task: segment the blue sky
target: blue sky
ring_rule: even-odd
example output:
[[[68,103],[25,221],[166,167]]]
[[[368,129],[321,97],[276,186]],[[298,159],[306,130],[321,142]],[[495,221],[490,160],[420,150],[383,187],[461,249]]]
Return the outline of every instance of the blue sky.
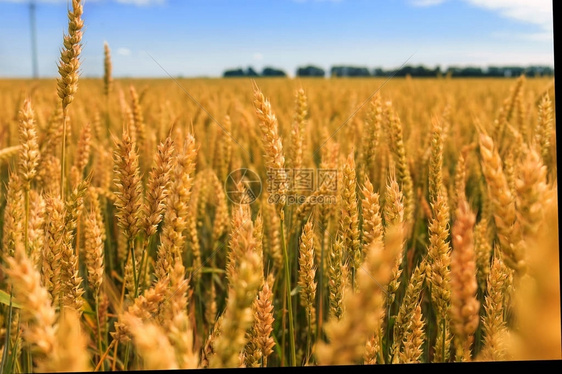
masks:
[[[85,21],[82,61],[82,75],[100,77],[103,73],[103,42],[108,41],[112,52],[114,76],[158,77],[167,75],[148,55],[152,55],[172,76],[220,76],[225,69],[252,66],[259,71],[266,66],[279,67],[292,76],[298,66],[313,64],[326,68],[336,64],[391,68],[398,67],[413,53],[410,64],[423,64],[430,67],[457,65],[465,66],[554,64],[551,0],[85,0],[83,17]],[[29,0],[0,0],[0,77],[28,77],[32,72],[29,24]],[[52,77],[57,75],[56,64],[67,23],[66,12],[68,0],[36,0],[39,68],[40,77]]]

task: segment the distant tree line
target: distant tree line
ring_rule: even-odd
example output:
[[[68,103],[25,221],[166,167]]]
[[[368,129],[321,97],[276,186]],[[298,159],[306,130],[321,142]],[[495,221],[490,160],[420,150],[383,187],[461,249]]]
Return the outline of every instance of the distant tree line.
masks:
[[[437,77],[441,76],[462,77],[506,77],[519,76],[523,74],[530,77],[537,76],[554,76],[554,68],[547,66],[530,66],[526,67],[518,66],[491,66],[484,68],[470,66],[466,67],[451,66],[443,70],[438,66],[432,69],[422,65],[416,66],[407,65],[397,69],[386,70],[379,68],[370,69],[366,67],[348,66],[332,66],[329,73],[331,77],[379,77],[390,76],[403,77],[407,76],[416,77]],[[270,67],[265,67],[259,75],[251,66],[246,69],[239,68],[231,70],[226,70],[223,74],[224,77],[285,77],[288,75],[282,70]],[[319,67],[310,65],[303,67],[297,67],[296,76],[301,77],[326,77],[326,71]]]
[[[246,69],[239,68],[231,70],[227,70],[223,73],[223,77],[256,77],[260,76],[267,77],[287,77],[286,73],[282,70],[270,67],[266,67],[263,69],[261,74],[258,74],[251,66]]]
[[[519,76],[523,74],[530,77],[535,76],[554,76],[554,69],[548,66],[530,66],[526,67],[518,66],[490,66],[486,68],[474,67],[470,66],[466,67],[451,66],[443,70],[438,66],[432,69],[422,65],[416,66],[407,65],[397,69],[385,70],[381,68],[375,68],[371,70],[365,67],[341,66],[333,66],[331,69],[331,77],[368,77],[372,76],[376,77],[391,76],[403,77],[407,76],[416,77],[435,77],[445,75],[455,77],[502,77]]]

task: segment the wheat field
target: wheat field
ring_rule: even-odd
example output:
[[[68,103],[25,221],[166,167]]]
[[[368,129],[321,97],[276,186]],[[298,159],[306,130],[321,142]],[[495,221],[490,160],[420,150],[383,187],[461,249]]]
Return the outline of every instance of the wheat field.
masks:
[[[561,359],[557,174],[553,79],[546,78],[464,79],[451,78],[359,79],[113,79],[110,46],[105,44],[104,79],[80,78],[82,10],[80,1],[74,0],[59,62],[59,78],[36,80],[0,79],[0,255],[0,341],[1,373],[116,370],[392,364]]]

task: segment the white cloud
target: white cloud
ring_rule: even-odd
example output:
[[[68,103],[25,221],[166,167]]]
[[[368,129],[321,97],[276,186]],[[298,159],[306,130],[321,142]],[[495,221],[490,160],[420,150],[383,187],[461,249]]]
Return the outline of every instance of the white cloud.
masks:
[[[131,54],[131,49],[122,47],[117,49],[117,54],[123,56],[130,56]]]
[[[439,5],[445,2],[447,0],[410,0],[410,4],[416,7],[427,7],[432,6]]]
[[[540,27],[542,31],[530,33],[511,33],[510,38],[515,38],[532,41],[541,42],[553,41],[553,15],[552,2],[549,0],[535,0],[531,1],[525,0],[464,0],[473,5],[497,12],[503,17],[526,23],[533,24]]]
[[[472,5],[499,13],[503,17],[540,26],[545,30],[552,30],[553,17],[552,0],[462,0]],[[409,0],[409,4],[413,6],[421,7],[438,6],[448,0]]]
[[[516,38],[535,41],[551,41],[553,37],[552,35],[553,25],[553,12],[551,0],[462,0],[471,5],[498,13],[502,17],[526,23],[533,24],[540,27],[543,31],[539,32],[525,34],[519,33],[510,33],[510,38]],[[418,7],[438,6],[448,0],[409,0],[410,5]],[[492,37],[506,37],[503,32],[492,33]]]
[[[252,55],[254,56],[252,56],[255,61],[259,61],[263,60],[263,56],[264,57],[262,53],[258,52],[257,52]]]
[[[501,16],[524,22],[538,25],[547,30],[552,30],[553,17],[552,0],[488,0],[464,0],[475,6],[498,12]]]

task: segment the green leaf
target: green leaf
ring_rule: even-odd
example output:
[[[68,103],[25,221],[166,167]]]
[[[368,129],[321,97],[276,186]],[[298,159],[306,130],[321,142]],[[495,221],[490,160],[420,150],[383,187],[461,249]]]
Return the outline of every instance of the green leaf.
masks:
[[[4,291],[2,290],[0,290],[0,303],[4,304],[8,306],[10,305],[10,295]],[[21,309],[23,307],[12,298],[12,306],[15,308]]]
[[[227,272],[223,269],[207,267],[202,267],[199,271],[202,273],[219,273],[219,274]]]

